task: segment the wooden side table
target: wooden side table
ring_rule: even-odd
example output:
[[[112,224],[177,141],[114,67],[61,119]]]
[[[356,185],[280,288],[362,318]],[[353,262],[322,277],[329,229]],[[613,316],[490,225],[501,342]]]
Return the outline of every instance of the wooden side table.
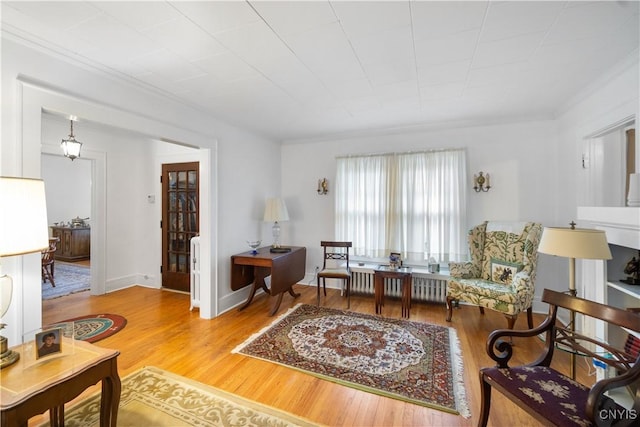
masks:
[[[242,310],[250,304],[257,290],[261,289],[266,293],[277,298],[269,314],[273,316],[279,308],[285,291],[295,298],[301,295],[294,292],[292,286],[305,277],[306,247],[291,247],[291,252],[279,253],[271,253],[269,247],[258,248],[255,254],[250,251],[231,256],[231,289],[235,291],[253,283],[250,295],[246,301],[238,310]],[[271,289],[267,288],[264,278],[271,275]]]
[[[412,268],[410,267],[391,268],[387,266],[382,265],[374,270],[374,283],[375,305],[375,310],[376,314],[382,314],[382,308],[384,304],[384,285],[385,279],[398,279],[402,281],[402,295],[401,299],[402,303],[402,318],[410,318],[412,278]]]
[[[117,415],[121,392],[121,383],[117,369],[117,358],[119,351],[106,349],[81,341],[74,341],[66,337],[63,341],[63,349],[74,349],[68,354],[49,356],[45,359],[34,364],[29,364],[29,355],[22,354],[27,347],[35,350],[34,342],[12,347],[21,353],[21,358],[18,362],[0,371],[0,406],[2,427],[27,426],[30,417],[50,410],[51,426],[64,426],[64,404],[74,399],[87,388],[101,381],[102,389],[100,412],[100,425],[115,427],[117,423]]]

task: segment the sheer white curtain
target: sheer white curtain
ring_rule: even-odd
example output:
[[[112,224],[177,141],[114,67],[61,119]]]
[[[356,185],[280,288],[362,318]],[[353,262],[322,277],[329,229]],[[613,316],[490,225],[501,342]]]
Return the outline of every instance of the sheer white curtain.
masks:
[[[413,153],[388,154],[337,158],[336,195],[336,235],[338,240],[352,240],[355,255],[379,258],[388,256],[390,252],[401,252],[404,259],[408,261],[421,262],[433,257],[439,262],[465,259],[468,252],[466,240],[466,157],[464,149]]]

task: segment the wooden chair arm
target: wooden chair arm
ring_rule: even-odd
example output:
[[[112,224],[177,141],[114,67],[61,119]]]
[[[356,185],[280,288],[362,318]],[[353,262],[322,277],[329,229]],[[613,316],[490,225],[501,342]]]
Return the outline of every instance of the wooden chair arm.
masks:
[[[614,377],[601,380],[595,383],[592,387],[588,395],[587,401],[586,414],[594,422],[600,418],[598,412],[601,408],[605,392],[615,389],[632,385],[636,385],[637,388],[633,391],[635,393],[633,409],[639,418],[640,416],[640,387],[637,386],[640,384],[640,356],[634,366],[623,374]],[[631,419],[630,416],[627,423],[623,419],[621,423],[614,425],[619,426],[626,426],[638,421],[638,419]]]
[[[555,323],[555,316],[548,316],[542,324],[532,329],[524,330],[502,329],[495,330],[489,335],[486,346],[487,353],[491,358],[497,362],[497,367],[502,368],[507,368],[513,352],[513,343],[500,339],[503,337],[532,337],[537,336],[542,333],[547,332],[546,337],[546,344],[542,354],[533,364],[535,365],[544,364],[544,361],[550,361],[554,346],[553,343],[554,338],[553,331],[553,327]],[[546,367],[550,363],[546,363]]]

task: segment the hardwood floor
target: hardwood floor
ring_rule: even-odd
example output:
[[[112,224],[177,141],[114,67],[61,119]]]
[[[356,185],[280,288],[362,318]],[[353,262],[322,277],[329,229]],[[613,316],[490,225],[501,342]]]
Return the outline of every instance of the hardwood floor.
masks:
[[[95,344],[102,347],[118,349],[121,353],[117,361],[121,378],[143,366],[155,366],[298,415],[320,424],[334,426],[475,426],[479,415],[480,395],[478,368],[493,365],[485,352],[486,335],[492,330],[507,326],[504,317],[488,309],[483,317],[477,308],[465,306],[454,311],[452,323],[445,322],[445,305],[417,302],[411,308],[411,320],[451,326],[457,330],[462,349],[467,395],[472,414],[470,419],[349,388],[284,367],[237,354],[231,354],[232,348],[275,320],[267,315],[274,298],[263,295],[257,296],[248,308],[240,312],[234,309],[212,320],[200,319],[197,310],[189,312],[189,295],[140,287],[134,287],[101,296],[92,296],[85,292],[43,302],[43,321],[45,325],[81,315],[105,313],[121,314],[128,319],[127,326],[120,332]],[[539,425],[524,412],[496,392],[493,397],[490,426],[535,426]],[[276,316],[298,303],[316,304],[316,286],[295,285],[295,290],[303,295],[295,300],[287,293]],[[532,360],[543,346],[538,339],[529,343],[516,338],[515,358],[520,362]],[[366,313],[374,313],[374,296],[351,296],[351,310]],[[322,305],[342,309],[346,308],[346,300],[335,290],[328,289]],[[386,300],[384,316],[400,319],[401,309],[400,300]],[[593,377],[588,376],[586,361],[578,358],[578,381],[592,385]],[[566,353],[556,354],[554,366],[568,373],[569,358]],[[526,317],[521,315],[515,328],[526,328]],[[534,314],[534,324],[539,324],[544,316]]]

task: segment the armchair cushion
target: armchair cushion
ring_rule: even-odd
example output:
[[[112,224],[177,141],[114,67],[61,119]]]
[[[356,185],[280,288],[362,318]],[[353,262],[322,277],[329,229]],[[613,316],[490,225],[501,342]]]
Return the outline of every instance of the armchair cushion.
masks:
[[[505,390],[533,411],[545,414],[548,421],[554,426],[588,426],[592,425],[586,414],[586,406],[583,402],[587,401],[590,389],[566,376],[548,367],[542,366],[520,366],[504,369],[495,367],[483,369],[483,376]],[[622,409],[614,400],[607,399],[608,409]]]
[[[517,273],[523,269],[523,264],[520,263],[510,262],[495,258],[491,258],[491,266],[490,270],[491,272],[490,276],[492,281],[494,282],[506,284],[511,284],[513,279]]]

